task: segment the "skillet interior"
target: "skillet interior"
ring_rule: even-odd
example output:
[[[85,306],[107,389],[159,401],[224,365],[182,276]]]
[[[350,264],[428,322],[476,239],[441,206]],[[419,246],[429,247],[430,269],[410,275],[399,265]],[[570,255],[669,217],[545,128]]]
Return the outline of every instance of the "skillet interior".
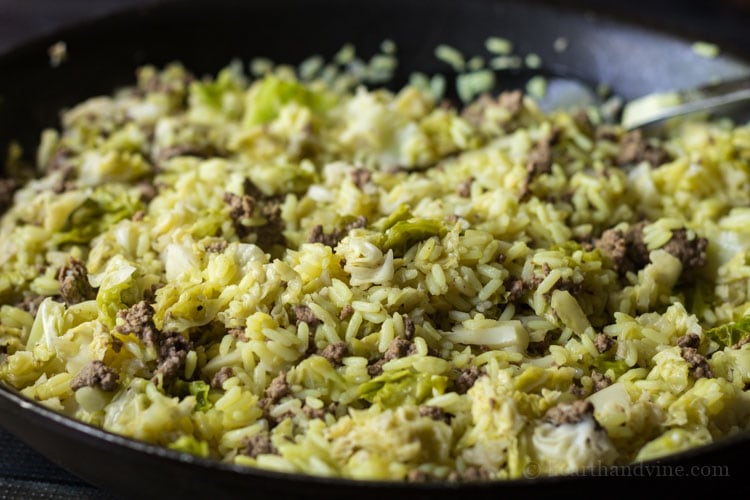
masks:
[[[235,57],[267,56],[277,61],[296,63],[315,52],[330,56],[344,43],[352,41],[364,56],[374,52],[385,37],[397,42],[400,67],[395,83],[403,82],[412,70],[437,71],[446,69],[432,57],[435,45],[448,42],[469,54],[482,53],[485,37],[498,34],[515,41],[518,53],[538,52],[553,73],[577,76],[583,81],[608,83],[618,95],[628,98],[654,91],[702,83],[714,76],[729,77],[750,72],[750,66],[739,59],[724,55],[716,59],[703,59],[692,52],[689,41],[576,11],[532,3],[483,0],[379,0],[353,5],[345,0],[288,0],[258,3],[222,0],[210,3],[188,0],[128,12],[93,24],[82,25],[0,57],[0,147],[17,138],[30,151],[42,126],[56,125],[58,110],[95,94],[109,93],[114,87],[132,82],[134,69],[144,63],[162,64],[177,59],[199,74],[216,71]],[[175,496],[179,494],[236,495],[352,496],[369,497],[407,493],[410,497],[438,498],[466,494],[495,497],[502,492],[542,490],[573,493],[596,483],[573,478],[480,485],[421,486],[328,480],[228,467],[121,438],[63,418],[0,387],[0,424],[58,463],[92,482],[123,495]],[[735,465],[735,471],[750,439],[741,437],[668,459],[665,464]],[[71,60],[55,70],[49,67],[46,48],[57,39],[66,40]],[[551,45],[559,35],[571,40],[568,51],[555,54]],[[639,482],[630,478],[620,481],[622,487],[634,492]]]

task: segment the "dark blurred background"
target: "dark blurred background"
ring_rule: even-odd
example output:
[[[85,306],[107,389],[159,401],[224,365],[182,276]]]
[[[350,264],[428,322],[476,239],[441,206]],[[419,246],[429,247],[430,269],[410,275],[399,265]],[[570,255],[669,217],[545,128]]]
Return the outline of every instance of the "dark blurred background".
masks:
[[[653,26],[720,43],[723,49],[750,54],[750,0],[550,0],[546,3],[570,6],[580,6],[599,12],[629,19]],[[124,9],[176,0],[0,0],[0,53],[35,35],[46,34],[67,23],[84,18],[93,19]],[[210,0],[206,0],[207,9],[211,4]],[[237,0],[242,1],[263,1],[259,0]]]

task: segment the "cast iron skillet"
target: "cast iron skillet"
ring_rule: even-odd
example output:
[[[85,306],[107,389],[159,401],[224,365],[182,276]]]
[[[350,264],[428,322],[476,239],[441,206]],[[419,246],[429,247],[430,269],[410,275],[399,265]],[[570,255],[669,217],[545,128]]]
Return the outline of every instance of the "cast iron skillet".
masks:
[[[42,127],[57,125],[58,110],[95,94],[110,93],[114,87],[132,83],[135,67],[145,63],[163,64],[178,59],[197,74],[214,72],[236,57],[266,56],[281,62],[297,63],[314,52],[330,56],[345,42],[354,42],[361,54],[370,55],[385,37],[397,42],[400,66],[395,83],[403,83],[411,70],[446,70],[432,55],[438,43],[449,43],[469,54],[481,54],[486,36],[499,35],[513,40],[519,53],[534,52],[542,56],[549,73],[576,77],[588,83],[602,82],[611,86],[618,95],[629,98],[655,91],[704,83],[711,77],[732,77],[750,72],[750,64],[727,55],[708,60],[693,53],[688,40],[570,9],[563,9],[536,2],[485,0],[370,0],[362,3],[343,0],[280,0],[256,3],[227,0],[198,1],[186,0],[136,10],[80,26],[0,56],[0,147],[16,138],[31,151]],[[418,484],[359,482],[277,473],[225,465],[123,438],[61,416],[0,386],[0,424],[53,461],[85,479],[118,495],[161,498],[200,494],[209,497],[380,498],[384,497],[435,498],[478,497],[495,498],[508,494],[595,494],[636,493],[644,487],[654,487],[654,476],[679,478],[669,486],[672,492],[694,488],[690,476],[738,476],[750,445],[750,436],[744,434],[653,463],[647,468],[637,466],[608,473],[607,486],[601,486],[602,477],[533,478],[485,484]],[[68,43],[69,61],[57,69],[50,68],[46,48],[60,38]],[[570,41],[568,50],[558,55],[552,49],[554,40],[561,35]],[[507,81],[518,84],[517,76]]]

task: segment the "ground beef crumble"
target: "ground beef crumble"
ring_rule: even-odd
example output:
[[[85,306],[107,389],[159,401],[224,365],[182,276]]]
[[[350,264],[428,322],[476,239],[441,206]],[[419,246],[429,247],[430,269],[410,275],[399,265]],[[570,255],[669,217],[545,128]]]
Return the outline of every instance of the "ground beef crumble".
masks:
[[[416,332],[416,328],[413,320],[407,315],[403,313],[402,317],[404,326],[404,337],[409,340],[413,338]]]
[[[706,358],[698,352],[697,348],[689,347],[681,347],[681,357],[690,364],[691,371],[696,379],[705,378],[713,378],[714,376]]]
[[[236,339],[241,342],[247,342],[248,339],[246,335],[246,330],[243,326],[238,328],[232,328],[227,331],[227,333]]]
[[[20,302],[15,306],[27,312],[33,316],[35,316],[38,310],[39,306],[46,298],[46,296],[31,293],[24,296]]]
[[[599,353],[604,353],[610,349],[614,346],[615,342],[611,337],[604,333],[598,333],[595,338],[594,343],[596,348]]]
[[[341,310],[339,315],[339,319],[343,321],[351,317],[354,311],[353,307],[349,304],[345,304]]]
[[[452,415],[448,413],[443,409],[439,407],[435,406],[427,405],[421,405],[418,409],[420,416],[429,418],[436,421],[440,421],[450,425]]]
[[[515,119],[521,112],[523,108],[523,100],[524,96],[522,90],[514,90],[500,93],[496,100],[489,95],[485,94],[474,102],[465,107],[462,113],[462,117],[475,127],[481,127],[488,118],[487,113],[487,109],[498,108],[503,109],[507,111],[509,121]]]
[[[368,364],[367,369],[368,375],[371,377],[375,377],[380,375],[383,371],[382,367],[387,362],[382,358]]]
[[[116,331],[126,335],[132,333],[136,335],[147,346],[152,346],[157,344],[159,340],[159,333],[155,326],[153,319],[154,311],[152,306],[144,300],[137,303],[128,309],[118,312],[118,318],[125,320],[122,324],[116,327]]]
[[[205,248],[206,252],[213,253],[221,253],[226,249],[228,245],[228,241],[223,239],[215,239],[206,245]]]
[[[370,181],[372,177],[371,171],[363,167],[359,167],[352,170],[350,174],[352,181],[360,190],[363,190]]]
[[[163,384],[167,384],[176,378],[184,367],[187,354],[191,348],[189,340],[184,337],[179,333],[175,332],[171,332],[167,334],[164,334],[160,340],[158,352],[158,363],[153,377],[156,381],[161,374],[161,379]]]
[[[348,353],[348,348],[346,342],[338,342],[331,344],[327,345],[319,354],[326,359],[327,359],[332,366],[341,366],[342,360]]]
[[[265,391],[265,395],[272,403],[276,403],[284,397],[290,394],[290,388],[286,380],[286,372],[282,371],[273,379]]]
[[[608,229],[603,232],[601,238],[595,241],[595,247],[599,249],[603,254],[611,260],[614,269],[622,276],[629,272],[634,272],[639,270],[649,263],[649,251],[643,239],[643,230],[649,221],[643,221],[632,225],[624,232],[618,229]]]
[[[511,281],[509,287],[507,287],[509,291],[508,302],[515,302],[522,298],[527,291],[527,289],[524,284],[523,280],[519,279]]]
[[[597,392],[609,386],[612,382],[607,376],[596,370],[592,370],[591,377],[593,384],[593,391]]]
[[[687,230],[684,228],[673,230],[671,239],[661,248],[681,261],[683,268],[683,276],[686,276],[685,271],[696,269],[704,266],[706,261],[706,250],[708,242],[706,238],[696,237],[689,239]]]
[[[693,333],[689,333],[685,335],[678,338],[676,344],[678,347],[685,348],[692,348],[697,349],[700,345],[700,339],[699,335]]]
[[[653,167],[657,167],[671,160],[671,156],[664,148],[652,144],[643,138],[643,134],[639,129],[628,133],[623,136],[620,141],[620,147],[616,161],[618,165],[623,166],[631,165],[639,163],[643,161],[650,163]]]
[[[384,354],[383,358],[386,362],[395,359],[405,357],[414,353],[414,344],[406,339],[400,338],[397,337],[391,341]]]
[[[266,434],[258,434],[250,438],[245,438],[242,443],[244,448],[240,452],[241,454],[252,458],[256,458],[260,455],[265,454],[278,454],[278,452],[273,445],[270,437]]]
[[[537,142],[536,142],[529,153],[526,166],[529,178],[529,181],[541,174],[550,172],[552,164],[552,142],[550,138],[546,138]]]
[[[475,180],[476,179],[472,176],[467,179],[459,183],[457,187],[456,192],[460,197],[465,198],[469,198],[471,194],[471,189],[472,185]]]
[[[481,372],[479,368],[473,365],[471,365],[463,369],[455,381],[453,387],[455,392],[459,394],[464,394],[473,386],[477,379],[481,376]]]
[[[325,233],[324,229],[322,225],[317,225],[312,228],[308,236],[307,241],[309,243],[321,243],[332,248],[336,247],[341,240],[353,229],[364,227],[367,225],[367,218],[363,216],[359,216],[353,221],[347,224],[342,228],[336,228],[330,233]]]
[[[295,319],[295,323],[298,327],[302,323],[306,323],[311,331],[315,329],[319,325],[323,322],[315,316],[313,312],[308,306],[302,305],[298,305],[291,308]]]
[[[156,185],[149,181],[140,181],[137,185],[140,194],[140,198],[144,203],[148,204],[156,197],[158,193],[158,189]]]
[[[549,347],[552,343],[554,339],[554,335],[552,331],[547,331],[541,341],[535,341],[529,342],[527,347],[527,351],[529,354],[541,356],[547,353]]]
[[[79,372],[72,380],[70,384],[71,390],[76,391],[83,387],[94,387],[109,392],[113,391],[117,388],[119,376],[115,370],[109,367],[99,360],[94,360],[83,367]]]
[[[210,384],[212,388],[217,389],[222,389],[224,382],[230,378],[234,375],[233,371],[231,367],[222,367],[213,377]]]
[[[66,264],[59,269],[57,277],[60,287],[60,294],[66,305],[72,305],[96,298],[96,291],[90,284],[88,280],[88,273],[84,264],[80,261],[71,257]]]
[[[589,416],[593,416],[594,407],[591,402],[584,400],[578,400],[571,403],[562,403],[549,409],[544,416],[544,421],[551,423],[557,426],[565,424],[575,424],[580,422]]]
[[[223,200],[229,207],[229,215],[232,220],[237,235],[242,238],[249,234],[252,230],[246,225],[246,221],[253,216],[253,210],[255,206],[255,199],[248,195],[239,196],[228,192],[224,194]]]
[[[403,338],[397,337],[391,341],[382,358],[371,361],[367,368],[368,374],[372,377],[382,374],[383,368],[382,370],[383,365],[389,361],[415,354],[416,352],[416,347],[414,343]]]

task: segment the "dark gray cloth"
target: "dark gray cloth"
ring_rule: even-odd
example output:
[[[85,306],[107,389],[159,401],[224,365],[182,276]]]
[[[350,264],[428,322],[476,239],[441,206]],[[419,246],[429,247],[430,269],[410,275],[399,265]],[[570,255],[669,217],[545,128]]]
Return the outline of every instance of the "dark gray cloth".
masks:
[[[5,500],[15,499],[66,500],[70,499],[95,500],[112,498],[73,475],[51,463],[4,430],[0,429],[0,499]]]

